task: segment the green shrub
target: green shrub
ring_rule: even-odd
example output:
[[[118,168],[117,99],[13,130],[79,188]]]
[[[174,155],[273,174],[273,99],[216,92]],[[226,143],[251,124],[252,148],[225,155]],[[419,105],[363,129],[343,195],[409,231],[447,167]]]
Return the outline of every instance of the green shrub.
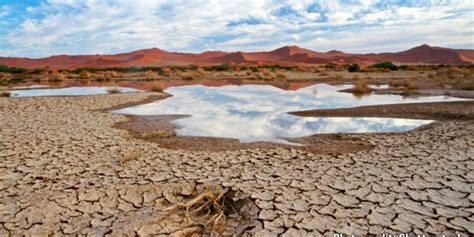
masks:
[[[393,71],[396,70],[398,70],[398,67],[394,64],[392,62],[386,61],[384,62],[378,63],[371,65],[371,67],[376,68],[380,68],[389,69]]]
[[[349,65],[348,70],[350,72],[356,72],[360,71],[360,66],[357,64],[351,64],[353,65]]]
[[[226,71],[230,69],[230,65],[228,64],[222,64],[216,67],[217,72],[218,71]]]
[[[27,69],[18,67],[9,67],[4,65],[0,65],[0,72],[13,73],[23,73],[27,72]]]

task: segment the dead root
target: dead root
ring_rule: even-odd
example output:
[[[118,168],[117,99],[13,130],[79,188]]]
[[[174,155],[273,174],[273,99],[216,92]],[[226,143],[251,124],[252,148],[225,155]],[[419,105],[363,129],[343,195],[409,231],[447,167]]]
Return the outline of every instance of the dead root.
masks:
[[[198,225],[202,226],[204,231],[208,231],[211,236],[222,231],[225,227],[226,219],[226,215],[232,213],[236,214],[237,212],[233,206],[234,205],[229,195],[230,194],[229,189],[213,188],[208,188],[208,189],[186,202],[178,203],[165,209],[165,211],[170,212],[182,211],[184,214],[186,222],[191,225]]]

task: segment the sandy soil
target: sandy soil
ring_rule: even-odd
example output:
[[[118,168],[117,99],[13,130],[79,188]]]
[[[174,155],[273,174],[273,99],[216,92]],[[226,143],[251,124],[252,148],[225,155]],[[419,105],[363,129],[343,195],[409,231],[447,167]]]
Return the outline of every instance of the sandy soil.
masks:
[[[315,236],[336,233],[356,234],[377,233],[460,233],[465,236],[474,234],[473,218],[474,194],[474,120],[448,120],[432,124],[428,128],[394,134],[360,134],[357,138],[374,146],[369,150],[332,155],[282,148],[264,148],[224,151],[191,151],[160,148],[158,144],[133,137],[125,130],[113,128],[115,124],[129,120],[125,115],[106,113],[102,110],[123,104],[142,101],[152,95],[163,96],[155,93],[121,94],[78,97],[0,98],[0,236],[17,235],[92,235],[129,236],[209,234],[195,217],[189,222],[182,211],[166,211],[165,207],[192,199],[211,186],[234,191],[230,198],[243,201],[243,205],[232,205],[235,211],[219,221],[220,228],[215,229],[226,235],[261,236]]]

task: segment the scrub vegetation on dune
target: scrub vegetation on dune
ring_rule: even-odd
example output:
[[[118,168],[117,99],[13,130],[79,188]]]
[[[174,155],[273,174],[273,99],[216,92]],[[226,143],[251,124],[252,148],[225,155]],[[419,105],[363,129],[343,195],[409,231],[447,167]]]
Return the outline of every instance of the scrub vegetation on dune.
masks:
[[[333,84],[356,83],[354,90],[358,93],[367,93],[368,89],[357,81],[363,77],[367,84],[390,84],[390,90],[404,91],[411,93],[418,90],[428,89],[449,90],[474,90],[474,67],[470,65],[397,65],[389,61],[375,64],[336,64],[332,63],[317,65],[260,65],[226,64],[207,66],[190,65],[186,66],[158,66],[136,67],[118,67],[96,68],[89,67],[63,70],[58,70],[47,68],[32,69],[0,67],[0,86],[6,86],[20,82],[30,81],[37,82],[61,82],[65,80],[77,81],[82,85],[95,82],[110,83],[125,81],[162,81],[155,86],[146,89],[156,92],[162,92],[167,85],[162,83],[170,80],[183,81],[190,81],[183,84],[191,83],[195,80],[253,80],[266,83],[308,82]]]

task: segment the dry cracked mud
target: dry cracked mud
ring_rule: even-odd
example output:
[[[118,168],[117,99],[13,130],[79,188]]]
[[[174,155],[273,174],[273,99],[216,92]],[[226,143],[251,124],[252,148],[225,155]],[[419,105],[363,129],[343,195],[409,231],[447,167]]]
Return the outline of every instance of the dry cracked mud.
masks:
[[[358,234],[375,233],[458,233],[466,236],[474,234],[474,121],[449,121],[437,122],[427,128],[399,134],[371,134],[352,135],[373,145],[372,149],[358,152],[333,155],[281,148],[222,151],[189,151],[160,148],[157,144],[132,137],[127,131],[113,128],[114,124],[128,120],[125,116],[100,111],[121,104],[140,101],[155,93],[119,94],[76,97],[0,98],[0,236],[94,235],[123,236],[147,236],[151,235],[196,236],[211,234],[200,223],[187,220],[185,211],[170,212],[165,209],[178,203],[185,203],[211,187],[219,187],[233,193],[229,198],[243,204],[230,206],[235,210],[219,221],[221,234],[251,236],[316,236],[334,233]]]

